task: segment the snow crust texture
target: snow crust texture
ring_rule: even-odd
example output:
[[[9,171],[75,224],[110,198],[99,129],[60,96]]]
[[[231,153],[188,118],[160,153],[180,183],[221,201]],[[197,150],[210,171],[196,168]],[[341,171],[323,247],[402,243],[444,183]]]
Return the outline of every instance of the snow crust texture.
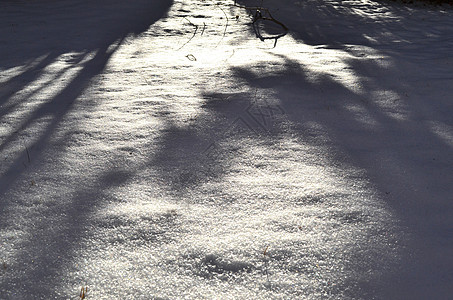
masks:
[[[53,1],[0,1],[0,299],[81,299],[80,289],[87,287],[85,299],[449,299],[453,293],[453,120],[452,89],[453,10],[449,7],[403,6],[397,3],[361,0],[237,1],[238,6],[264,6],[291,31],[281,39],[262,42],[255,37],[250,21],[254,11],[234,6],[234,1],[143,0]],[[262,35],[278,34],[279,27],[269,21],[258,24]]]

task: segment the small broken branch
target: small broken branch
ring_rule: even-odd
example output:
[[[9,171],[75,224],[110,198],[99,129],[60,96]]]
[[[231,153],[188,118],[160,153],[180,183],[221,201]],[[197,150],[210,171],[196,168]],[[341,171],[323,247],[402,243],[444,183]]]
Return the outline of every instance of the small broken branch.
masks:
[[[198,25],[195,24],[191,22],[191,21],[184,17],[184,19],[188,21],[190,25],[194,26],[195,28],[194,32],[191,38],[179,48],[177,50],[179,51],[180,50],[192,40],[195,36],[198,30]],[[204,32],[204,27],[203,30]]]
[[[273,17],[268,8],[260,7],[250,7],[239,5],[234,0],[234,6],[245,9],[249,11],[253,12],[252,26],[254,30],[256,37],[263,41],[271,39],[275,40],[274,45],[275,49],[278,39],[286,35],[289,31],[288,27],[284,24]],[[268,36],[263,36],[258,26],[258,21],[269,21],[274,23],[281,27],[282,33],[274,35]]]

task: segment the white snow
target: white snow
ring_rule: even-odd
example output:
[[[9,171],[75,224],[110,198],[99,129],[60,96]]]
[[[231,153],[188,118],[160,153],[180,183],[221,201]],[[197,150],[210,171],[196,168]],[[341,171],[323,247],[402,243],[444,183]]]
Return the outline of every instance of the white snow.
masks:
[[[447,299],[453,295],[453,57],[453,11],[450,6],[430,7],[382,1],[289,0],[237,1],[238,6],[264,5],[291,31],[274,45],[273,39],[262,42],[252,32],[250,11],[234,6],[234,1],[106,0],[0,1],[0,299],[80,299],[81,288],[88,288],[85,299]]]

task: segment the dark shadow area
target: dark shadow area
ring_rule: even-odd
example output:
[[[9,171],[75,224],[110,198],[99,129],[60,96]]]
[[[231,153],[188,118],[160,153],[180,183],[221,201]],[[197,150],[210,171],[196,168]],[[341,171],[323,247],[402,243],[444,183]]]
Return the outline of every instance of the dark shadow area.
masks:
[[[316,72],[289,57],[280,57],[284,62],[280,67],[267,67],[265,61],[245,68],[232,68],[236,77],[252,89],[265,89],[273,91],[287,117],[294,125],[301,139],[310,143],[325,139],[338,161],[364,170],[385,201],[408,230],[410,243],[400,264],[377,283],[365,278],[342,287],[352,298],[401,299],[441,299],[453,294],[453,259],[450,254],[453,248],[453,189],[451,182],[453,175],[453,145],[441,138],[429,124],[442,124],[453,129],[451,95],[442,94],[430,85],[440,88],[453,79],[447,75],[452,66],[435,61],[449,57],[453,44],[453,27],[444,27],[436,16],[437,11],[408,8],[396,3],[365,1],[360,2],[324,1],[238,1],[238,4],[246,6],[262,5],[271,9],[273,16],[289,28],[291,36],[302,43],[320,48],[345,51],[349,59],[342,61],[353,71],[362,92],[353,92],[333,76]],[[376,92],[392,94],[394,103],[403,108],[404,115],[396,115],[382,103],[386,98],[376,96]],[[389,59],[390,64],[384,65],[375,58],[368,56],[381,55]],[[319,124],[325,131],[312,134],[311,124]],[[208,97],[218,93],[212,90]]]
[[[226,172],[229,164],[228,157],[228,153],[219,149],[218,142],[228,124],[226,119],[222,119],[217,116],[210,115],[199,116],[193,124],[183,127],[172,122],[171,117],[165,120],[167,128],[161,132],[163,133],[152,143],[158,145],[157,153],[151,157],[147,167],[156,168],[162,181],[170,188],[171,192],[177,195],[183,195],[198,188],[205,183],[212,180],[220,180]]]
[[[140,34],[166,13],[172,2],[165,0],[156,2],[155,1],[103,1],[76,3],[72,1],[36,1],[28,3],[5,1],[0,4],[4,14],[12,17],[0,20],[2,29],[11,33],[0,37],[1,48],[0,55],[8,58],[9,65],[0,66],[3,70],[24,65],[24,71],[2,83],[0,90],[0,118],[31,97],[14,99],[14,95],[27,87],[43,74],[45,69],[58,58],[68,53],[72,54],[67,60],[68,68],[82,67],[77,75],[57,94],[32,111],[28,115],[12,133],[1,137],[0,152],[4,149],[39,118],[46,117],[51,119],[48,127],[33,145],[28,146],[29,151],[34,151],[33,156],[39,156],[37,149],[43,149],[54,129],[71,109],[74,102],[86,88],[92,79],[102,71],[111,56],[127,36]],[[23,168],[24,158],[32,153],[24,153],[1,175],[0,186],[0,195],[4,194]],[[28,21],[23,25],[15,20],[24,20],[25,16]],[[53,80],[59,80],[58,76]]]
[[[74,104],[87,88],[92,80],[103,71],[111,57],[127,37],[138,35],[144,32],[155,22],[164,17],[172,4],[172,0],[147,1],[143,0],[121,1],[4,1],[0,2],[1,17],[0,22],[0,56],[9,58],[1,60],[6,64],[0,66],[2,71],[20,67],[21,71],[0,84],[0,126],[3,118],[20,106],[25,106],[33,95],[56,81],[66,82],[57,93],[26,112],[24,118],[7,134],[0,137],[0,153],[3,154],[17,143],[23,131],[32,130],[41,118],[47,121],[38,136],[34,136],[32,142],[25,141],[22,153],[15,153],[13,157],[1,157],[2,161],[8,162],[0,175],[0,229],[4,228],[5,224],[13,224],[15,220],[8,220],[9,203],[5,197],[17,183],[17,179],[45,154],[53,151],[56,161],[59,155],[65,152],[66,139],[55,141],[53,135],[67,115],[73,111]],[[15,286],[16,282],[3,282],[0,291],[2,299],[48,298],[55,294],[62,266],[71,262],[73,252],[78,246],[78,237],[88,230],[87,216],[95,211],[105,197],[103,188],[122,185],[131,175],[125,171],[107,167],[104,174],[98,174],[99,180],[87,186],[80,186],[74,182],[75,195],[65,195],[65,191],[61,191],[62,203],[57,203],[48,213],[53,221],[49,224],[48,216],[40,216],[28,221],[30,238],[21,245],[14,245],[18,248],[17,262],[30,262],[15,269],[22,279],[22,286]],[[56,60],[67,65],[48,82],[37,81]],[[78,71],[72,79],[60,78],[64,71],[75,67]],[[22,97],[20,92],[34,85],[34,92]],[[57,257],[50,257],[49,252],[54,253]],[[48,150],[50,142],[54,145]],[[25,203],[28,199],[19,199]],[[54,214],[59,216],[52,219]]]
[[[448,12],[453,12],[452,8],[413,7],[390,1],[335,1],[315,0],[305,1],[285,0],[279,1],[267,0],[239,0],[236,4],[248,7],[261,6],[269,9],[275,19],[283,23],[289,30],[290,35],[306,44],[326,48],[348,50],[350,45],[356,45],[372,47],[383,52],[390,51],[392,55],[397,55],[399,50],[403,51],[410,50],[419,52],[428,55],[437,55],[432,51],[430,51],[429,46],[443,47],[443,51],[447,56],[450,51],[453,40],[451,35],[443,33],[444,29],[441,22],[439,22],[439,16],[445,19],[449,18]],[[249,11],[254,14],[254,9]]]
[[[186,195],[194,191],[199,191],[205,183],[221,182],[225,176],[230,176],[237,159],[244,154],[244,146],[260,144],[269,139],[272,140],[280,138],[277,129],[278,120],[285,114],[282,107],[269,101],[262,95],[250,94],[246,92],[233,92],[227,93],[203,91],[204,104],[200,105],[203,112],[183,126],[172,121],[173,116],[165,116],[162,120],[166,125],[160,136],[151,142],[157,147],[154,155],[150,158],[148,168],[155,168],[158,172],[161,181],[170,188],[171,192],[177,195]],[[206,193],[208,199],[215,194],[222,194],[222,191],[210,191]],[[196,199],[197,203],[201,203],[204,199]]]
[[[94,223],[93,216],[102,206],[103,200],[109,199],[109,195],[104,191],[110,188],[114,188],[125,182],[130,178],[130,174],[123,170],[112,169],[99,176],[98,181],[84,187],[80,187],[70,196],[62,191],[58,198],[59,203],[48,207],[44,216],[31,213],[34,218],[27,224],[30,235],[29,239],[21,243],[16,260],[22,264],[16,264],[8,271],[20,274],[21,281],[17,282],[15,278],[10,282],[7,276],[3,279],[2,295],[7,299],[26,299],[32,294],[34,298],[45,299],[50,297],[59,298],[66,298],[70,296],[58,289],[62,278],[67,276],[66,271],[74,272],[74,256],[77,256],[77,251],[82,245],[84,239],[90,236],[89,229]],[[70,281],[83,280],[79,274],[74,274]],[[110,179],[121,175],[121,181]]]

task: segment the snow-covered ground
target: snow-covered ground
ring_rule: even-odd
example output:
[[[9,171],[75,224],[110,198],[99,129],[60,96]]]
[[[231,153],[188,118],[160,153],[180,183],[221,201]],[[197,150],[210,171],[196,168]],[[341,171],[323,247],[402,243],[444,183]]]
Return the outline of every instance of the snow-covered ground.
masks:
[[[358,0],[270,0],[258,1],[291,30],[275,46],[272,40],[262,42],[254,36],[249,11],[233,6],[234,1],[178,0],[102,0],[0,1],[0,299],[81,299],[80,288],[87,288],[87,299],[449,299],[453,293],[453,8]],[[250,7],[257,3],[241,0],[236,4]]]

